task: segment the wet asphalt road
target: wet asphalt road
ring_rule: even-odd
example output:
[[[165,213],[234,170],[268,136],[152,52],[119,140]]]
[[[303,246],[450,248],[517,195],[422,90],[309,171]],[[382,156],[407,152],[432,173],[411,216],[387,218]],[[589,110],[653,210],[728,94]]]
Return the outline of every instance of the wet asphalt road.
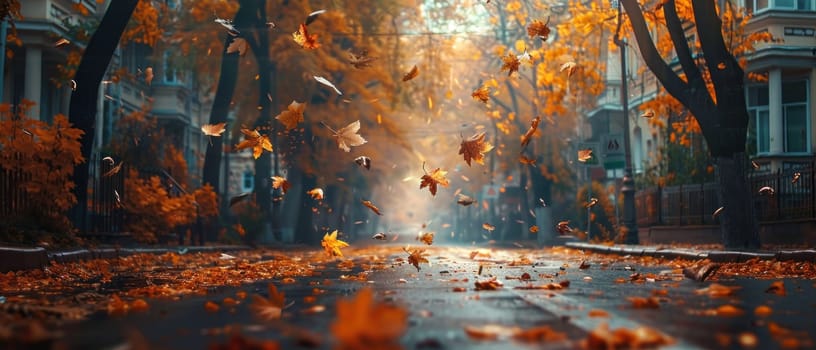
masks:
[[[295,303],[283,312],[282,327],[265,326],[253,316],[248,306],[249,299],[234,307],[222,306],[218,312],[207,312],[203,306],[206,301],[220,302],[226,297],[235,297],[238,291],[266,294],[268,281],[239,287],[214,289],[206,296],[189,296],[176,301],[149,300],[150,310],[114,318],[101,312],[88,320],[65,327],[65,346],[75,349],[119,349],[137,331],[152,348],[177,348],[203,349],[227,338],[225,327],[239,328],[247,337],[278,340],[284,349],[313,348],[333,348],[329,327],[335,316],[336,299],[349,297],[365,286],[373,288],[378,299],[406,307],[410,312],[409,327],[401,342],[405,349],[571,349],[580,347],[588,332],[602,322],[608,322],[612,328],[650,326],[677,340],[670,348],[741,348],[736,335],[748,332],[757,336],[756,350],[779,348],[784,337],[768,332],[771,321],[793,331],[785,337],[795,337],[800,345],[814,347],[812,337],[816,332],[816,281],[791,279],[785,280],[787,296],[765,293],[771,281],[740,278],[718,281],[723,284],[741,286],[733,295],[721,299],[694,293],[710,284],[697,282],[674,275],[667,275],[669,267],[650,268],[619,263],[604,264],[591,260],[589,269],[579,269],[578,263],[541,255],[528,255],[529,261],[519,259],[512,249],[494,251],[491,257],[470,259],[467,249],[429,250],[431,266],[423,264],[420,271],[403,261],[405,253],[386,257],[386,269],[372,271],[364,281],[341,279],[364,271],[357,263],[350,269],[339,267],[335,263],[322,267],[320,275],[285,284],[278,280],[272,281]],[[478,326],[496,324],[525,328],[547,325],[568,335],[568,341],[544,344],[526,344],[504,337],[492,341],[471,339],[463,330],[465,326]],[[634,309],[627,297],[648,297],[656,294],[660,302],[657,309]],[[734,305],[745,311],[741,316],[708,316],[705,311],[726,304]],[[505,286],[497,291],[475,291],[474,281],[486,279],[495,275]],[[530,284],[536,285],[570,280],[570,286],[562,290],[515,289]],[[758,305],[770,306],[773,311],[768,317],[755,316],[753,310]],[[588,317],[588,311],[605,310],[610,317]],[[515,279],[526,272],[533,279],[528,282]],[[308,312],[315,305],[325,306],[325,310],[317,313]],[[662,276],[663,280],[653,281],[642,276]],[[309,303],[303,299],[308,296],[316,296],[315,303]],[[640,273],[642,277],[632,282],[633,273]],[[453,292],[454,287],[466,288],[465,292]]]

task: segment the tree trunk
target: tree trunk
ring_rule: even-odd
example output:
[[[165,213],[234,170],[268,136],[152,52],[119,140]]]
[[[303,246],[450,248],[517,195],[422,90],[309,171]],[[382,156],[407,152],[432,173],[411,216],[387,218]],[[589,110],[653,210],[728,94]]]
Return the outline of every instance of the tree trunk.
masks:
[[[77,201],[73,209],[74,226],[81,230],[85,230],[88,193],[89,162],[93,146],[95,131],[95,122],[99,92],[99,87],[123,32],[139,0],[120,0],[111,2],[101,22],[88,43],[74,77],[76,88],[72,93],[69,108],[69,121],[74,127],[84,131],[81,140],[81,151],[85,161],[75,166],[72,178],[75,185],[74,191]]]
[[[721,223],[722,241],[726,248],[760,248],[758,224],[756,220],[753,196],[746,177],[747,159],[745,153],[737,153],[733,157],[721,156],[716,157],[719,186],[719,198],[721,205],[725,208],[719,218]]]
[[[269,98],[271,94],[271,69],[269,47],[269,32],[266,26],[266,0],[254,1],[254,30],[258,37],[257,46],[252,48],[258,65],[259,79],[258,91],[259,93],[258,100],[259,116],[255,123],[255,128],[269,127],[272,123],[270,109],[272,107]],[[271,179],[271,172],[272,162],[271,153],[265,152],[255,161],[255,197],[264,220],[264,231],[260,235],[265,238],[270,238],[272,234],[271,210],[272,204]]]
[[[216,124],[226,122],[237,81],[238,73],[238,65],[240,57],[237,53],[227,54],[226,49],[235,38],[234,36],[227,34],[222,55],[219,80],[210,114],[209,124]],[[223,148],[223,137],[211,137],[211,145],[206,149],[202,178],[204,184],[210,184],[216,193],[221,193],[220,182],[220,172]],[[246,6],[246,0],[241,0],[239,9],[235,17],[234,26],[240,30],[246,28],[252,19],[251,9]]]

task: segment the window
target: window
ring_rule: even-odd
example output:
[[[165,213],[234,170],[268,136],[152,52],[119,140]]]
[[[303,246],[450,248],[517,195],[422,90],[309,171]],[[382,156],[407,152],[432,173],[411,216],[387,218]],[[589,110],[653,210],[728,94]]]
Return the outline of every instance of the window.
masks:
[[[177,83],[177,76],[176,71],[172,66],[171,68],[172,63],[170,61],[169,50],[164,55],[163,59],[164,83]]]
[[[248,169],[244,171],[242,178],[242,191],[246,192],[251,191],[253,190],[254,186],[254,174],[250,171]]]
[[[748,130],[747,143],[748,154],[760,154],[769,152],[770,137],[769,124],[769,116],[768,103],[769,101],[768,88],[765,84],[761,86],[753,86],[748,88],[748,111],[750,120]]]
[[[747,7],[753,12],[759,12],[771,9],[782,10],[812,11],[816,8],[815,0],[747,0],[746,3]]]
[[[784,151],[793,153],[802,152],[808,152],[809,148],[808,125],[808,111],[807,109],[808,83],[805,79],[800,81],[784,82],[782,86],[783,120],[785,132],[784,133]]]

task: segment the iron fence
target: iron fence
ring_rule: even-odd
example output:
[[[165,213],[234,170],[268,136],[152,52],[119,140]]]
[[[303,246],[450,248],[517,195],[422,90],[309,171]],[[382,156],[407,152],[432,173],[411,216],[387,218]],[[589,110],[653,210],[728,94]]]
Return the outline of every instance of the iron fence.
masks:
[[[704,183],[662,187],[658,186],[646,188],[637,192],[635,198],[638,225],[642,227],[666,225],[705,225],[718,224],[717,218],[713,217],[714,211],[721,206],[718,196],[718,183]],[[814,163],[797,168],[779,169],[775,172],[748,175],[749,186],[755,191],[752,198],[757,218],[762,222],[767,222],[804,219],[816,219],[816,177],[814,177]],[[759,189],[766,186],[771,187],[774,191],[773,195],[759,194]]]

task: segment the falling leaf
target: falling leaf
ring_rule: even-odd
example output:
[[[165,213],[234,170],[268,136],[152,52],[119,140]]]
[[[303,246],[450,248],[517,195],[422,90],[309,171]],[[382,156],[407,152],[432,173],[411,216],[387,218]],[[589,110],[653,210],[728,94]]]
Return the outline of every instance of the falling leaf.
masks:
[[[795,172],[793,175],[791,182],[792,184],[796,184],[799,180],[801,176],[801,173],[799,172]]]
[[[458,154],[463,155],[464,159],[469,166],[471,166],[471,161],[474,161],[479,164],[484,164],[484,154],[493,149],[493,147],[490,143],[485,141],[486,134],[483,132],[474,135],[465,140],[462,140]]]
[[[487,86],[483,86],[473,91],[471,95],[475,100],[478,100],[484,103],[488,103],[490,96],[490,92],[488,87]]]
[[[591,208],[597,204],[598,203],[598,199],[593,197],[594,198],[591,198],[589,202],[585,204],[585,208]]]
[[[103,174],[103,177],[109,177],[114,175],[120,172],[123,164],[125,163],[122,161],[117,165],[112,168]]]
[[[402,80],[403,82],[411,80],[417,77],[419,73],[418,66],[414,65],[409,72],[405,73],[403,76]]]
[[[531,38],[535,37],[539,37],[543,41],[547,40],[550,32],[550,28],[548,27],[549,17],[546,23],[539,20],[534,20],[528,25],[527,30],[528,36]]]
[[[584,163],[591,159],[592,159],[593,155],[592,156],[593,150],[591,149],[580,149],[582,150],[578,150],[578,161]]]
[[[754,161],[752,160],[751,162],[752,168],[756,170],[760,169],[760,165]]]
[[[520,67],[520,59],[515,55],[511,53],[513,52],[508,52],[506,56],[502,56],[501,59],[503,63],[501,68],[501,72],[507,71],[509,77],[514,72],[518,71]]]
[[[247,51],[249,46],[247,41],[245,39],[238,37],[239,38],[234,38],[227,48],[226,53],[228,54],[237,52],[240,56],[244,56]]]
[[[288,191],[291,186],[291,185],[285,178],[278,176],[271,176],[272,184],[273,189],[281,189],[281,190],[284,194]]]
[[[443,171],[438,167],[429,174],[426,172],[421,178],[420,189],[428,187],[431,194],[435,196],[437,189],[437,184],[446,187],[450,184],[449,183],[446,177],[447,171]],[[423,167],[424,169],[424,162]]]
[[[560,70],[562,72],[567,71],[568,78],[569,77],[570,77],[576,72],[579,67],[577,63],[570,61],[561,65]]]
[[[354,162],[360,166],[364,167],[369,170],[370,170],[371,164],[371,160],[369,157],[365,156],[360,156],[356,158],[355,158]]]
[[[381,216],[383,215],[379,209],[370,201],[366,200],[362,200],[361,203],[372,211],[379,216]]]
[[[241,131],[246,138],[233,148],[237,151],[245,149],[252,149],[254,159],[258,159],[264,150],[271,152],[273,151],[272,145],[270,140],[267,135],[262,135],[256,130],[251,130],[242,128]]]
[[[352,299],[338,300],[336,307],[336,317],[330,327],[332,334],[337,341],[339,349],[397,349],[401,348],[399,341],[408,326],[408,312],[403,308],[390,304],[375,301],[373,291],[369,288],[364,288]]]
[[[724,208],[725,207],[719,207],[719,208],[715,210],[712,214],[712,219],[715,219],[723,212]]]
[[[152,67],[147,67],[145,70],[145,83],[149,86],[154,78],[153,69]]]
[[[427,245],[432,245],[433,243],[434,238],[435,234],[434,232],[425,232],[419,234],[416,239],[417,241],[421,241]]]
[[[318,200],[323,200],[324,198],[324,193],[322,189],[320,188],[315,188],[308,191],[307,190],[307,194],[311,196],[313,199]]]
[[[331,257],[342,257],[343,255],[340,249],[350,246],[347,243],[341,240],[337,239],[338,232],[339,231],[335,230],[331,233],[326,233],[323,238],[321,244],[327,254]]]
[[[758,192],[761,195],[768,195],[773,196],[775,192],[773,188],[769,186],[765,186],[761,188],[760,188]]]
[[[573,230],[569,225],[570,221],[566,220],[567,221],[560,221],[556,226],[556,231],[560,234],[562,235],[567,233],[571,233]]]
[[[350,146],[359,146],[367,142],[361,135],[357,134],[360,128],[360,122],[358,120],[336,131],[324,123],[322,124],[326,127],[333,133],[339,148],[347,152],[350,152]]]
[[[294,41],[304,49],[316,49],[320,47],[320,43],[317,41],[318,35],[316,34],[309,34],[306,25],[302,23],[299,26],[298,30],[292,34]]]
[[[65,45],[70,44],[70,40],[63,38],[61,38],[55,42],[54,46],[56,47],[60,47]]]
[[[201,126],[201,129],[204,134],[204,135],[218,137],[222,136],[226,129],[225,130],[226,123],[219,123],[217,124],[206,124]]]
[[[252,193],[253,192],[245,192],[240,194],[239,194],[230,198],[229,205],[231,207],[241,201],[249,197]]]
[[[530,158],[522,154],[519,159],[520,163],[528,165],[536,166],[536,159],[534,158]]]
[[[379,233],[377,233],[372,236],[372,239],[381,240],[386,240],[387,238],[386,234],[381,232]]]
[[[343,95],[341,91],[331,82],[325,78],[321,76],[313,76],[316,81],[320,83],[333,89],[339,95]]]
[[[72,91],[76,91],[77,87],[77,83],[74,79],[70,80],[71,86]]]
[[[228,31],[232,36],[236,36],[240,34],[240,33],[233,25],[231,20],[225,19],[217,18],[213,21],[217,23],[218,23],[228,30]]]
[[[522,149],[526,148],[526,147],[529,143],[539,124],[541,120],[541,116],[536,116],[536,117],[532,119],[530,128],[528,130],[522,137],[521,141],[521,145]]]
[[[265,298],[257,294],[252,294],[253,302],[250,306],[251,309],[256,316],[263,320],[268,321],[276,320],[281,318],[282,310],[286,307],[285,302],[285,297],[284,293],[278,291],[275,285],[269,282],[268,287],[269,298]]]
[[[371,64],[376,58],[368,56],[368,50],[363,50],[358,53],[353,52],[351,49],[348,52],[349,62],[354,68],[358,69],[362,69],[371,66]]]
[[[537,225],[533,225],[529,227],[529,232],[534,234],[539,232],[539,229]]]
[[[286,110],[281,111],[275,118],[277,120],[281,122],[287,130],[291,130],[296,128],[299,123],[304,121],[304,112],[306,107],[306,103],[300,103],[294,100],[288,105]]]
[[[655,116],[655,112],[652,110],[646,110],[648,111],[644,111],[640,116],[641,117],[647,118],[651,118]]]
[[[468,206],[475,203],[477,201],[473,198],[463,194],[459,194],[459,199],[458,197],[457,204],[464,206]]]
[[[419,265],[422,263],[429,263],[428,259],[425,256],[427,255],[424,249],[418,248],[414,249],[410,249],[406,247],[402,249],[409,254],[407,259],[410,264],[414,266],[419,272],[421,269]]]
[[[492,231],[495,230],[495,226],[494,226],[489,223],[483,223],[481,227],[488,231]]]
[[[305,25],[308,25],[315,21],[320,15],[326,12],[325,8],[321,10],[319,10],[311,12],[307,17],[306,22],[305,20]]]
[[[115,162],[113,158],[109,156],[107,156],[103,158],[102,161],[106,162],[111,166],[115,164]]]
[[[720,70],[725,70],[726,68],[726,64],[724,62],[720,62],[719,64],[718,62],[717,68]]]

